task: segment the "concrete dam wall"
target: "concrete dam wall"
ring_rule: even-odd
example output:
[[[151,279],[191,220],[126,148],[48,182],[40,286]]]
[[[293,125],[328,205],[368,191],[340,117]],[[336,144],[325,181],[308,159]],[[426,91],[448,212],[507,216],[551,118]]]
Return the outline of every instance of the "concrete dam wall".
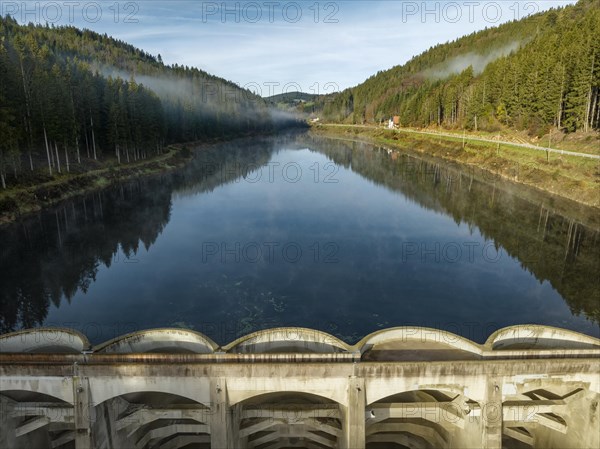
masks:
[[[154,329],[126,335],[92,347],[84,336],[69,329],[36,329],[0,335],[0,447],[17,449],[64,448],[86,449],[205,448],[219,449],[242,448],[266,449],[285,448],[424,448],[497,449],[508,448],[600,448],[600,340],[571,331],[544,326],[514,326],[494,332],[483,345],[441,330],[412,327],[393,328],[372,333],[353,346],[317,330],[294,328],[271,329],[250,334],[222,347],[198,332],[180,329]]]

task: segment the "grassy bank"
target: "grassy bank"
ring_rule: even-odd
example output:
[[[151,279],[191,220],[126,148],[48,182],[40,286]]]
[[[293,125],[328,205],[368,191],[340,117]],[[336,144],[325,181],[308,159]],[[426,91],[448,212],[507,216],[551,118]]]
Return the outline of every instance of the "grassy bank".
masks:
[[[35,173],[19,185],[0,191],[0,225],[9,223],[24,215],[41,210],[42,208],[56,204],[66,199],[81,195],[104,188],[125,180],[169,171],[182,166],[191,159],[193,152],[189,149],[193,144],[185,145],[170,145],[163,154],[149,159],[139,160],[135,162],[118,164],[117,161],[95,162],[95,167],[82,173],[69,173],[55,174],[51,177],[46,173]]]
[[[562,133],[553,129],[551,133],[547,133],[538,137],[529,135],[525,130],[519,131],[505,127],[497,131],[467,131],[466,136],[471,137],[490,140],[494,141],[499,140],[510,142],[517,144],[526,144],[547,148],[591,154],[600,155],[600,133],[595,131],[591,132]],[[449,134],[462,139],[463,130],[453,130],[433,126],[419,130],[426,132]]]
[[[319,125],[312,127],[313,131],[320,134],[365,140],[382,146],[415,152],[474,166],[491,172],[513,182],[530,186],[538,189],[591,207],[600,208],[600,160],[543,152],[516,146],[474,141],[463,140],[462,136],[436,136],[349,125]]]

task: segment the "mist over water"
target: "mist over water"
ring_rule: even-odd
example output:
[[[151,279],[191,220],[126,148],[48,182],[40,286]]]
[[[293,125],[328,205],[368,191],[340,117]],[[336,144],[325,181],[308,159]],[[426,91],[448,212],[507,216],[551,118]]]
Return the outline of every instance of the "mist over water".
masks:
[[[94,344],[133,331],[155,327],[184,327],[203,332],[222,345],[252,331],[277,326],[303,326],[327,331],[350,342],[381,328],[408,325],[438,327],[483,342],[493,331],[512,324],[535,323],[568,328],[596,336],[600,334],[599,288],[598,282],[600,242],[598,227],[577,213],[559,213],[550,198],[535,196],[466,169],[364,144],[296,134],[266,139],[246,139],[197,150],[193,163],[175,173],[137,180],[60,205],[28,220],[0,231],[4,246],[0,260],[0,331],[45,325],[72,327],[84,332]]]

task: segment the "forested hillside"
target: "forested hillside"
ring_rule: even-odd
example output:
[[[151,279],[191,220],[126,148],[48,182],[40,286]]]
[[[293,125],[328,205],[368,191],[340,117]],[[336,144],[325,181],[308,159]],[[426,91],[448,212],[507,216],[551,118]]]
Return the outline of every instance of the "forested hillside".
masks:
[[[269,110],[264,100],[230,82],[210,75],[200,70],[176,65],[166,67],[159,56],[155,57],[113,38],[73,27],[22,26],[9,17],[0,18],[0,173],[3,188],[23,172],[44,169],[50,175],[71,170],[84,157],[92,160],[114,158],[122,162],[137,160],[160,152],[169,143],[269,130],[274,126]]]
[[[452,128],[495,131],[505,127],[527,130],[532,134],[543,135],[552,127],[568,132],[600,128],[600,2],[596,0],[581,0],[575,5],[552,10],[466,36],[453,42],[436,46],[405,64],[377,74],[360,85],[337,94],[320,99],[320,112],[326,120],[350,123],[369,123],[378,122],[393,115],[399,115],[403,126],[420,126],[437,125]]]

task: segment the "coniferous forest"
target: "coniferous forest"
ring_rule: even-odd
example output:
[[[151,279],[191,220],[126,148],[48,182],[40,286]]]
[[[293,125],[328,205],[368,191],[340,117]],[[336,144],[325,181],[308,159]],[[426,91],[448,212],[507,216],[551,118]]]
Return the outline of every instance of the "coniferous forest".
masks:
[[[0,172],[2,188],[20,177],[21,173],[44,170],[49,175],[68,172],[79,167],[82,159],[89,161],[112,159],[124,163],[160,154],[169,143],[195,141],[218,137],[268,131],[282,122],[275,123],[263,99],[233,83],[196,69],[178,65],[166,66],[159,55],[155,57],[116,39],[90,31],[69,27],[52,27],[29,24],[24,27],[8,16],[0,19]]]
[[[596,0],[580,0],[577,4],[552,10],[468,35],[453,42],[435,46],[401,66],[377,73],[360,85],[321,99],[315,107],[325,120],[357,124],[377,123],[392,116],[399,116],[402,125],[423,127],[432,125],[473,130],[495,131],[508,127],[541,136],[553,128],[564,132],[587,131],[600,128],[600,3]]]
[[[34,180],[45,181],[60,173],[86,171],[86,162],[112,160],[125,163],[161,154],[169,144],[268,131],[296,121],[275,120],[268,103],[248,90],[198,69],[178,65],[166,66],[159,55],[155,56],[108,36],[77,28],[19,24],[8,16],[0,20],[0,186],[5,188],[18,183],[23,174],[35,172]],[[505,129],[527,130],[532,136],[541,136],[553,129],[566,133],[600,129],[600,3],[596,0],[580,0],[577,4],[545,12],[468,35],[453,42],[435,46],[403,65],[378,73],[356,87],[315,99],[314,111],[326,121],[349,123],[378,123],[392,116],[399,116],[402,126],[436,126],[496,132]]]

